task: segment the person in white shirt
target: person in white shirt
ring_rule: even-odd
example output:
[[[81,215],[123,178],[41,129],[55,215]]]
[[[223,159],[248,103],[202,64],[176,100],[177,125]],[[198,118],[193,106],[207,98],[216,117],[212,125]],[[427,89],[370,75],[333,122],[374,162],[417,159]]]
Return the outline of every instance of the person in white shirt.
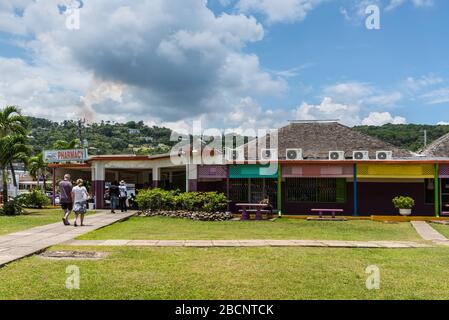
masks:
[[[127,206],[126,202],[128,194],[127,189],[127,187],[125,181],[122,180],[120,183],[119,190],[119,206],[121,210],[121,212],[127,212]]]
[[[87,201],[89,197],[87,190],[83,185],[83,183],[84,183],[82,179],[78,179],[76,183],[76,185],[72,190],[72,194],[73,204],[74,202],[73,210],[75,214],[75,219],[74,226],[77,227],[78,216],[80,215],[80,225],[83,226],[84,224],[84,216],[87,211]]]

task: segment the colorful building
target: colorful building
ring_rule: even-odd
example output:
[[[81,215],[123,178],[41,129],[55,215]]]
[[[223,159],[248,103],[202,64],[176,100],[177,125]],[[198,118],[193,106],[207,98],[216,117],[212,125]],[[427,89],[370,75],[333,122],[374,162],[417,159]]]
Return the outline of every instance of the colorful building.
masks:
[[[397,215],[398,211],[393,207],[392,198],[399,195],[410,196],[417,202],[412,215],[421,216],[435,216],[445,212],[445,207],[449,202],[449,149],[446,156],[435,156],[425,149],[421,155],[398,148],[376,138],[366,135],[335,122],[293,122],[277,131],[275,144],[272,136],[255,139],[240,147],[223,153],[216,151],[208,152],[208,165],[196,160],[198,152],[192,149],[183,155],[185,162],[173,162],[170,154],[149,157],[132,155],[110,156],[92,156],[84,163],[69,164],[65,163],[50,165],[54,170],[54,182],[58,181],[66,173],[71,173],[73,178],[83,178],[90,181],[97,208],[106,207],[104,199],[105,188],[113,181],[123,179],[137,190],[142,188],[157,187],[190,191],[215,191],[224,192],[230,201],[230,211],[236,211],[235,204],[239,202],[258,202],[267,196],[281,214],[294,215],[310,215],[313,208],[343,209],[345,215],[367,216],[374,215]]]

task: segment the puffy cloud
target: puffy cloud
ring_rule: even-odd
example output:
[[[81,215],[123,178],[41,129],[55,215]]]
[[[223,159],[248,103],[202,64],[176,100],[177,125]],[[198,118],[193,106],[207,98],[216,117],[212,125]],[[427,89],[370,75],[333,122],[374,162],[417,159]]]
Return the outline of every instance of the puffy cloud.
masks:
[[[407,123],[406,119],[403,117],[397,116],[393,117],[389,112],[371,112],[368,117],[367,117],[362,120],[362,124],[364,125],[373,126],[380,126],[382,125],[391,123],[392,124],[403,124]]]
[[[310,11],[316,8],[321,3],[325,0],[239,0],[237,7],[242,12],[251,12],[263,14],[269,23],[303,21]]]
[[[10,77],[2,82],[6,89],[15,84],[14,90],[1,90],[0,101],[22,105],[26,112],[46,116],[59,120],[72,115],[77,115],[112,120],[136,118],[177,124],[183,118],[193,118],[217,112],[223,114],[244,97],[280,94],[287,89],[287,82],[279,76],[275,77],[262,70],[258,57],[244,52],[245,44],[263,39],[265,30],[254,18],[239,14],[224,14],[217,16],[208,8],[203,0],[155,0],[151,1],[137,0],[86,1],[80,11],[80,30],[70,30],[66,28],[66,17],[57,6],[61,1],[50,0],[46,1],[19,1],[0,4],[0,13],[10,16],[8,24],[0,24],[0,31],[14,32],[23,36],[22,46],[32,55],[32,63],[2,58],[0,68],[5,69],[10,64],[19,64],[19,72],[10,72]],[[44,110],[48,106],[57,104],[54,109]],[[22,14],[13,14],[19,6]],[[64,96],[55,102],[56,95]],[[28,98],[30,90],[36,94]],[[9,26],[21,26],[14,29]]]
[[[339,120],[340,122],[350,126],[356,125],[360,123],[360,116],[359,118],[360,107],[356,105],[337,103],[331,99],[333,98],[325,97],[319,105],[315,105],[306,103],[301,104],[296,110],[295,114],[297,119],[302,120]]]

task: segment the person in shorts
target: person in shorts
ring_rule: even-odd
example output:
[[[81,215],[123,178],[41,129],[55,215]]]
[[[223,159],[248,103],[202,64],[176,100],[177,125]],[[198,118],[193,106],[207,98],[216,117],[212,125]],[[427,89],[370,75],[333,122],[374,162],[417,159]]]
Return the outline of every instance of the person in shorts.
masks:
[[[61,207],[64,211],[64,217],[62,218],[64,225],[70,225],[69,221],[68,220],[71,212],[73,208],[72,193],[72,189],[73,187],[71,182],[70,181],[70,175],[65,173],[63,181],[61,181],[59,185],[60,195],[60,203]]]
[[[87,211],[87,202],[89,198],[89,195],[87,191],[86,187],[83,186],[84,181],[82,179],[78,179],[76,182],[76,186],[72,189],[72,197],[74,205],[73,206],[73,210],[75,214],[75,217],[74,226],[77,227],[78,216],[80,216],[80,225],[83,226],[84,224],[84,217]]]

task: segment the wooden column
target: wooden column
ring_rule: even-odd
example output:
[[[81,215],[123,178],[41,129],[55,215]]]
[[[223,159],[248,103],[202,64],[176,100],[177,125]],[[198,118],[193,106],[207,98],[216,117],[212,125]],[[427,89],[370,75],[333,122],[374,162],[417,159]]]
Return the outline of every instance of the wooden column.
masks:
[[[435,205],[435,216],[438,217],[440,216],[440,195],[439,176],[439,164],[435,164],[435,170],[434,187]]]
[[[278,215],[281,216],[282,216],[282,168],[280,163],[279,162],[278,169],[278,184],[277,193],[278,211]]]
[[[353,195],[354,200],[353,209],[353,216],[358,216],[358,198],[357,179],[357,166],[358,165],[354,164],[353,170],[353,190],[354,188]]]

